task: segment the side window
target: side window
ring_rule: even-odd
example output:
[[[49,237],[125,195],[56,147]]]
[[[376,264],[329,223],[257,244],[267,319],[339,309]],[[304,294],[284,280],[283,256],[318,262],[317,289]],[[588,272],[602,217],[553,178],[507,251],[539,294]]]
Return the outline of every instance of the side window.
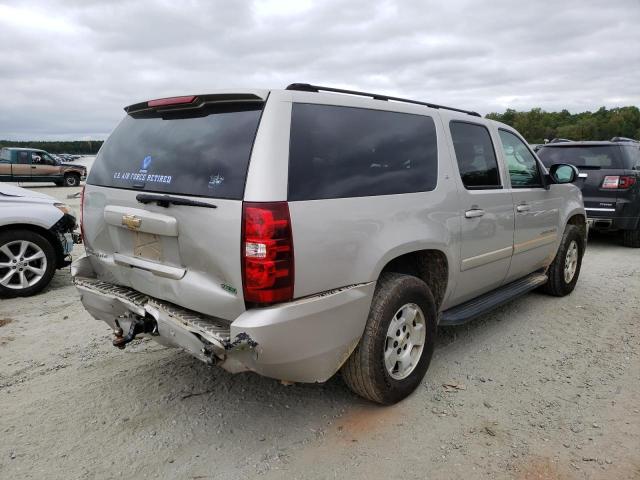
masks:
[[[499,173],[495,152],[489,132],[484,126],[460,121],[450,121],[450,129],[458,165],[462,181],[466,189],[493,189],[502,188]]]
[[[512,188],[543,187],[538,163],[533,155],[524,143],[517,136],[510,132],[500,129],[499,133],[505,158],[508,166]]]
[[[16,163],[23,164],[30,164],[31,162],[31,152],[25,151],[18,151],[18,162]]]
[[[290,144],[288,197],[291,201],[385,195],[433,190],[437,182],[437,144],[434,120],[427,116],[349,107],[294,103],[292,107],[292,116]]]
[[[56,165],[55,161],[54,160],[50,155],[46,153],[42,153],[41,156],[41,164],[46,165],[52,166]]]
[[[11,163],[11,151],[7,149],[1,149],[0,152],[0,163]]]

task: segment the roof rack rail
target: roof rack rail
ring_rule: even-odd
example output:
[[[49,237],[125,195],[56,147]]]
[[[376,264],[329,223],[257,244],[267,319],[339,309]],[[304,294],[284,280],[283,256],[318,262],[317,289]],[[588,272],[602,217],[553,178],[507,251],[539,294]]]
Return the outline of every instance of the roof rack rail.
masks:
[[[611,142],[623,142],[640,143],[640,141],[631,138],[625,137],[616,136],[611,139]]]
[[[424,102],[408,99],[377,94],[322,86],[303,83],[294,83],[287,86],[285,90],[291,90],[311,92],[321,92],[319,91],[347,94],[370,97],[377,100],[388,101],[392,101],[415,104],[422,105],[432,108],[439,109],[445,109],[462,113],[474,116],[481,117],[479,113],[471,111],[450,107]]]

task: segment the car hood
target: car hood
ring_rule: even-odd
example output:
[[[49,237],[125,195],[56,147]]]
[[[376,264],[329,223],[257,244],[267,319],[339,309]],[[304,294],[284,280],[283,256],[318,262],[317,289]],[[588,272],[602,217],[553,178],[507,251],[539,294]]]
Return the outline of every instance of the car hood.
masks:
[[[50,196],[46,194],[11,185],[7,184],[0,184],[0,201],[4,197],[20,197],[25,198],[45,200],[49,201],[53,203],[57,201],[57,200]]]

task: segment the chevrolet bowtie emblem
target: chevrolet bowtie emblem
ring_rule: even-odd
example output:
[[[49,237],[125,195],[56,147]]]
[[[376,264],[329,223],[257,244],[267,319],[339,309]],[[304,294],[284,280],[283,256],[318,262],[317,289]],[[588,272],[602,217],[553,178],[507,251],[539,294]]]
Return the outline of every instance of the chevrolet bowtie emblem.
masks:
[[[122,220],[122,225],[123,225],[132,230],[136,230],[141,227],[142,219],[134,215],[123,215]]]

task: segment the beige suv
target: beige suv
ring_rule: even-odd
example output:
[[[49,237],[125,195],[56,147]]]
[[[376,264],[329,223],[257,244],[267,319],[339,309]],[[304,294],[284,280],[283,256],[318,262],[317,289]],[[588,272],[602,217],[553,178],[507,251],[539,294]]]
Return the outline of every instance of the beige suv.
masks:
[[[87,255],[75,261],[72,271],[84,305],[93,317],[106,322],[114,329],[114,345],[122,349],[138,335],[148,335],[162,344],[181,347],[201,360],[233,372],[248,370],[280,380],[323,383],[340,370],[347,384],[361,396],[383,404],[397,402],[420,384],[432,357],[438,325],[459,325],[538,287],[557,297],[571,293],[577,282],[586,239],[585,212],[573,165],[552,165],[547,171],[519,134],[509,126],[488,120],[473,112],[415,101],[295,83],[284,90],[237,90],[148,101],[126,107],[126,116],[100,149],[84,190],[82,224]]]

